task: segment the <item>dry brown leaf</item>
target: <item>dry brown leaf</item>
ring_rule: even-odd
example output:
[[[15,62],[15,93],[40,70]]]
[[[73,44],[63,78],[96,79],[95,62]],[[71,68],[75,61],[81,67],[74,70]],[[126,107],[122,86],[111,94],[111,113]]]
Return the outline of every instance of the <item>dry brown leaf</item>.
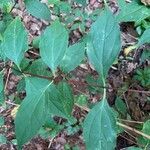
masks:
[[[142,3],[147,6],[150,6],[150,0],[141,0]]]

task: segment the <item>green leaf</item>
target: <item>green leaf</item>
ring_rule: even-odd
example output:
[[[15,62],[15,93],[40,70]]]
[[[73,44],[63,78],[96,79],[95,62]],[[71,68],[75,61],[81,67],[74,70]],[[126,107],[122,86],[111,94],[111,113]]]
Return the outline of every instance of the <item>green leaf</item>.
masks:
[[[0,33],[2,34],[3,33],[6,27],[5,23],[2,19],[0,22]],[[2,35],[1,35],[0,40],[1,38],[0,42],[2,39]]]
[[[40,57],[40,59],[37,59],[33,61],[30,59],[24,58],[26,59],[23,59],[20,65],[20,68],[24,73],[29,74],[27,73],[32,74],[42,76],[52,77],[52,73],[50,71],[48,67],[43,61]],[[21,74],[17,67],[15,66],[14,65],[13,73],[16,75],[21,75]]]
[[[4,89],[3,76],[3,72],[0,72],[0,105],[3,104],[4,100]]]
[[[139,2],[136,0],[134,0],[130,3],[126,3],[125,0],[119,0],[119,5],[121,10],[120,11],[119,15],[117,16],[117,20],[120,22],[133,22],[133,21],[138,23],[139,22],[150,16],[149,13],[150,15],[150,9],[147,7],[143,5]]]
[[[125,104],[121,98],[117,97],[115,101],[115,106],[119,112],[125,116],[126,116],[127,112],[127,108]]]
[[[48,69],[47,65],[44,63],[42,59],[38,59],[34,61],[33,61],[31,65],[27,68],[26,67],[25,72],[31,73],[32,75],[32,73],[38,75],[44,76],[48,76],[48,77],[52,76],[52,74]]]
[[[1,128],[4,124],[4,117],[0,116],[0,126]]]
[[[142,130],[142,132],[148,135],[150,135],[150,120],[146,120],[148,121],[144,122]],[[146,138],[145,138],[142,136],[141,135],[138,139],[138,143],[142,145],[144,145],[149,147],[150,146],[150,140]],[[149,146],[148,146],[148,145],[149,145]]]
[[[33,137],[36,135],[40,128],[44,123],[47,115],[47,105],[46,101],[48,98],[48,96],[46,92],[49,86],[51,86],[51,83],[47,80],[35,78],[26,78],[26,89],[27,95],[25,99],[23,101],[18,111],[15,121],[15,130],[19,148]]]
[[[11,142],[12,144],[17,146],[17,140],[16,139],[12,139]]]
[[[75,103],[79,105],[80,106],[84,106],[88,107],[88,103],[87,96],[80,94],[82,95],[77,96],[75,100]]]
[[[9,13],[12,8],[14,4],[14,0],[1,0],[0,7],[4,13]]]
[[[2,144],[6,144],[7,140],[5,136],[1,134],[0,135],[0,146]]]
[[[71,7],[69,3],[67,2],[60,1],[57,5],[56,7],[59,11],[59,12],[63,13],[68,14],[71,12]]]
[[[0,60],[6,61],[5,60],[6,58],[3,50],[2,43],[0,40]]]
[[[41,137],[46,139],[50,137],[53,138],[55,138],[59,133],[62,129],[64,129],[65,126],[63,125],[57,124],[54,120],[53,118],[48,116],[44,125],[39,131],[38,133]]]
[[[83,134],[85,141],[87,150],[114,150],[116,145],[117,129],[115,117],[114,117],[115,115],[111,108],[109,106],[106,99],[104,99],[99,103],[90,111],[85,120],[83,130]]]
[[[142,132],[147,134],[150,135],[150,120],[148,120],[144,123],[143,127]],[[146,139],[146,138],[145,137],[145,139]],[[147,140],[148,140],[148,139],[147,138]]]
[[[3,44],[2,42],[3,46],[3,49],[6,56],[7,57],[11,60],[19,67],[22,60],[24,56],[25,51],[29,50],[28,49],[28,40],[27,33],[20,19],[17,16],[17,18],[13,20],[7,28],[5,32],[4,31]]]
[[[55,21],[51,26],[47,27],[43,35],[41,36],[40,43],[39,48],[40,46],[40,53],[42,58],[45,63],[49,66],[54,74],[57,68],[60,64],[63,58],[68,45],[68,34],[65,28],[59,21]]]
[[[119,53],[121,46],[120,33],[118,24],[116,23],[112,13],[108,10],[107,9],[103,11],[103,13],[98,18],[94,24],[92,25],[87,44],[87,51],[88,57],[90,61],[95,68],[101,76],[105,78],[110,67],[112,65],[116,58]]]
[[[60,2],[60,0],[48,0],[48,4],[56,4]]]
[[[3,20],[0,21],[0,32],[2,35],[3,37],[3,34],[9,24],[13,21],[13,17],[9,14],[5,14],[3,17]]]
[[[0,92],[2,92],[4,87],[3,78],[3,72],[0,72]]]
[[[142,63],[146,60],[150,60],[150,49],[146,50],[147,49],[144,49],[142,54],[141,57],[141,63]]]
[[[86,0],[75,0],[75,2],[83,5],[84,7],[86,4]]]
[[[147,28],[139,39],[138,44],[138,46],[140,46],[146,43],[150,43],[150,27],[148,30]]]
[[[150,141],[148,139],[144,139],[144,138],[145,137],[139,136],[137,140],[137,142],[139,145],[143,145],[144,146],[148,149],[145,150],[149,150],[150,146]]]
[[[59,86],[55,86],[53,84],[50,88],[49,100],[48,103],[49,113],[53,114],[54,115],[63,117],[67,119],[70,119],[71,117],[71,115],[74,103],[74,100],[71,88],[70,87],[67,83],[63,82],[62,82],[57,85]]]
[[[19,148],[37,134],[42,125],[45,123],[48,114],[50,114],[65,117],[63,118],[71,119],[71,114],[74,102],[72,92],[70,86],[66,83],[60,83],[56,88],[56,86],[45,79],[35,78],[28,78],[30,77],[26,78],[26,91],[27,95],[26,97],[23,101],[18,111],[15,121],[15,130]]]
[[[134,77],[135,80],[138,80],[143,87],[150,87],[150,67],[146,67],[142,70],[143,69],[139,69],[136,71],[136,75]]]
[[[26,8],[29,13],[37,18],[45,20],[50,21],[50,18],[51,14],[49,9],[46,4],[42,3],[38,0],[26,0],[24,1],[25,3]]]
[[[32,44],[33,47],[37,49],[39,48],[40,36],[37,36],[37,37],[33,39]]]
[[[23,77],[19,82],[17,86],[17,92],[21,92],[25,90],[25,79]]]
[[[69,72],[76,68],[81,62],[84,58],[85,56],[85,45],[82,41],[82,43],[78,43],[71,46],[67,49],[62,61],[61,66],[62,70],[65,72]]]
[[[142,149],[137,147],[131,146],[133,147],[128,147],[127,150],[142,150]]]

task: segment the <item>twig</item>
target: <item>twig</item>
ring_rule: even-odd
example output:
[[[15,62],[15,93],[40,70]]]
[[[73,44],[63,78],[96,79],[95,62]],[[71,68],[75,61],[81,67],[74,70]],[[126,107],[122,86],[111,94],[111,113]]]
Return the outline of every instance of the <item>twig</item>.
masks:
[[[124,136],[120,134],[119,136],[120,136],[125,139],[129,141],[130,142],[134,143],[135,145],[143,147],[144,146],[142,146],[128,138],[127,138]],[[121,150],[123,150],[122,148]]]
[[[94,84],[84,83],[86,82],[77,81],[72,79],[72,80],[69,81],[71,82],[75,82],[80,84],[81,85],[82,84],[86,86],[87,85],[93,86],[101,88],[113,89],[118,90],[118,88],[113,87],[113,88],[106,86],[106,87]],[[144,91],[132,89],[127,89],[125,92],[129,91],[127,92],[133,92],[146,94],[150,94],[150,91]]]
[[[127,105],[127,109],[130,113],[130,108],[127,100],[125,95],[125,91],[123,94],[123,97],[125,101],[126,107]]]
[[[19,106],[18,105],[8,101],[5,101],[5,103],[15,106]]]
[[[125,130],[125,134],[126,133],[134,139],[137,139],[137,137],[136,137],[129,132]]]
[[[43,76],[30,73],[26,72],[21,72],[18,70],[14,68],[13,68],[10,66],[9,70],[10,68],[14,69],[14,70],[24,74],[34,76],[40,78],[51,80],[53,79],[53,77]],[[146,94],[150,94],[150,91],[143,91],[131,89],[129,89],[126,91],[133,92],[142,93]],[[82,84],[86,85],[95,86],[101,88],[114,89],[118,90],[118,88],[113,88],[101,86],[93,84],[89,84],[82,82]],[[70,80],[70,82],[80,82],[78,81]],[[81,80],[80,83],[78,84],[81,84]]]
[[[143,91],[131,89],[128,89],[129,92],[133,92],[146,94],[150,94],[150,91]]]
[[[120,126],[121,127],[122,127],[127,130],[129,130],[136,133],[137,134],[142,136],[150,140],[150,136],[138,130],[137,130],[134,128],[128,126],[119,122],[116,122],[116,124]]]
[[[24,73],[26,75],[28,75],[36,77],[45,79],[49,80],[53,80],[53,77],[44,76],[30,73],[26,72],[21,72]]]
[[[50,142],[48,146],[48,149],[50,149],[53,141],[55,139],[53,138],[49,140],[51,141]]]
[[[139,124],[143,124],[145,122],[142,122],[131,120],[119,119],[118,117],[118,120],[120,120],[124,122],[133,123]]]
[[[13,12],[12,11],[15,7],[17,3],[17,1],[15,1],[15,3],[12,7],[9,13]]]
[[[88,97],[89,95],[85,93],[80,90],[75,88],[75,92],[76,91]]]
[[[134,35],[128,34],[127,35],[136,40],[138,40],[138,38],[133,36]]]
[[[32,76],[45,79],[49,80],[53,80],[53,77],[44,76],[31,73],[27,72],[22,72],[19,70],[14,68],[10,68],[18,72],[23,74]]]
[[[5,84],[4,91],[6,91],[7,86],[9,79],[10,74],[11,72],[11,68],[13,64],[13,62],[11,62],[10,67],[8,71],[8,72]]]
[[[33,51],[29,51],[27,52],[35,55],[35,56],[39,56],[39,54]]]
[[[78,105],[76,102],[75,105],[83,110],[86,110],[84,111],[89,112],[90,110],[90,109],[84,106]]]

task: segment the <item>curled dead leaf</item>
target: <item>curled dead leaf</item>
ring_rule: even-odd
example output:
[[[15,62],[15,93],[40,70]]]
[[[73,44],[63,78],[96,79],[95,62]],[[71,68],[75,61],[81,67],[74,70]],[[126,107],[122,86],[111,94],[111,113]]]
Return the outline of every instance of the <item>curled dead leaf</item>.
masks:
[[[134,46],[130,46],[124,49],[124,54],[127,56],[132,50],[136,48],[136,45],[132,45]]]
[[[147,6],[150,6],[150,0],[141,0],[142,3]]]
[[[12,117],[15,118],[17,113],[20,106],[19,104],[18,106],[16,106],[12,109],[11,114]]]

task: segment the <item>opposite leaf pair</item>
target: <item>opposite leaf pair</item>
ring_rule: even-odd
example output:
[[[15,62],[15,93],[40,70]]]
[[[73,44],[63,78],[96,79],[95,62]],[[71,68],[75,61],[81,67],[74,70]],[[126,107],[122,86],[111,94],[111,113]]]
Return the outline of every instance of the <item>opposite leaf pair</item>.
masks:
[[[53,73],[54,75],[58,66],[62,66],[61,67],[64,72],[69,72],[79,65],[82,60],[83,60],[85,51],[85,45],[83,42],[79,43],[73,45],[68,48],[68,33],[64,26],[58,21],[55,21],[51,26],[47,27],[40,39],[40,54],[43,61],[49,66]],[[3,47],[3,51],[6,57],[13,61],[18,67],[21,71],[20,64],[24,57],[24,53],[28,50],[28,37],[27,32],[24,27],[23,24],[19,18],[16,18],[7,28],[4,34],[2,45]]]
[[[72,93],[72,92],[68,84],[63,82],[58,84],[57,86],[52,83],[54,82],[49,82],[48,80],[30,77],[26,77],[26,91],[27,95],[23,101],[20,107],[15,120],[15,131],[18,143],[19,148],[21,148],[23,144],[27,142],[37,134],[39,130],[45,122],[47,117],[51,115],[53,115],[60,116],[69,120],[71,119],[71,114],[74,103],[74,99]]]
[[[39,48],[40,46],[40,54],[43,60],[51,69],[54,75],[58,66],[65,72],[69,72],[79,65],[82,60],[83,60],[85,51],[85,44],[83,43],[78,43],[73,45],[68,48],[68,39],[69,39],[67,30],[63,26],[59,21],[55,21],[51,26],[47,27],[40,39],[40,43]]]
[[[88,57],[98,73],[99,73],[101,77],[103,82],[103,86],[105,87],[105,81],[109,70],[119,53],[121,48],[121,43],[119,26],[117,23],[115,18],[111,12],[107,9],[106,9],[96,21],[92,26],[89,35],[89,40],[87,43],[87,51]],[[106,95],[106,90],[104,87],[104,92],[103,99],[90,111],[85,120],[84,125],[83,132],[87,150],[114,150],[116,145],[117,129],[115,114],[111,108],[109,106],[107,102]]]

